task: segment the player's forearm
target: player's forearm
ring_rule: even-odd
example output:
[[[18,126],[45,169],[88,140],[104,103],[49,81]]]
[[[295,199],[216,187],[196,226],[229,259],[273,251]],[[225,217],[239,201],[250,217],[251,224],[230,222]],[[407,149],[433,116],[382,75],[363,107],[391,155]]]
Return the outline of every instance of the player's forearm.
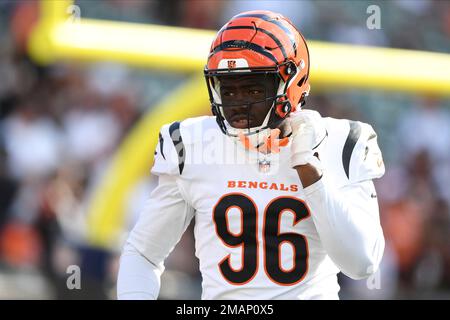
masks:
[[[323,176],[318,182],[305,189],[307,203],[310,209],[318,233],[326,251],[342,272],[354,279],[360,279],[368,276],[377,270],[384,250],[384,239],[378,216],[378,205],[370,205],[368,201],[356,201],[365,197],[365,191],[357,187],[351,191],[352,199],[347,198],[337,190],[330,188]]]
[[[156,300],[158,296],[160,288],[160,282],[161,270],[151,263],[132,246],[130,244],[126,244],[120,259],[120,266],[117,283],[117,296],[119,300]]]

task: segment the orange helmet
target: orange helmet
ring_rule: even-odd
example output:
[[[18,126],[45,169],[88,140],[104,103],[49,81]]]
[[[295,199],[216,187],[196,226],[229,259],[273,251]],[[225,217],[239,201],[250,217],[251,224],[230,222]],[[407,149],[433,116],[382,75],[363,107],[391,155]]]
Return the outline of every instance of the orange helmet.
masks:
[[[268,128],[273,129],[287,117],[290,112],[295,110],[303,105],[310,89],[309,80],[309,54],[307,45],[303,36],[289,20],[280,14],[269,11],[251,11],[241,13],[235,16],[219,30],[212,44],[204,71],[213,112],[222,131],[228,135],[230,131],[223,114],[218,77],[225,75],[275,74],[279,80],[276,97],[272,97],[273,103],[262,126],[252,129],[253,133]]]

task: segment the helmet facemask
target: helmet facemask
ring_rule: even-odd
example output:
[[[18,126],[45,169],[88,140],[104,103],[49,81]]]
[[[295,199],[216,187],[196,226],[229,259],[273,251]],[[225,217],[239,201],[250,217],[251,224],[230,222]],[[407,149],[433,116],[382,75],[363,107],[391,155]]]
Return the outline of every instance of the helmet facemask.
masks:
[[[267,137],[271,136],[271,130],[279,127],[291,110],[291,106],[286,94],[286,91],[290,81],[295,75],[295,70],[285,83],[281,77],[278,66],[273,68],[253,68],[250,70],[247,68],[237,68],[232,71],[226,69],[208,70],[205,74],[213,113],[223,133],[241,142],[245,139],[252,146],[257,149],[265,143]],[[264,90],[264,94],[255,99],[247,99],[247,101],[239,97],[235,103],[232,98],[227,98],[222,85],[225,83],[231,83],[246,76],[252,76],[258,83],[263,84]],[[245,128],[233,126],[230,120],[230,116],[231,112],[227,112],[228,108],[236,108],[245,109],[246,121],[247,125]],[[252,123],[252,118],[257,112],[260,116],[263,111],[264,118],[259,117],[259,121]],[[244,118],[241,114],[239,117]]]

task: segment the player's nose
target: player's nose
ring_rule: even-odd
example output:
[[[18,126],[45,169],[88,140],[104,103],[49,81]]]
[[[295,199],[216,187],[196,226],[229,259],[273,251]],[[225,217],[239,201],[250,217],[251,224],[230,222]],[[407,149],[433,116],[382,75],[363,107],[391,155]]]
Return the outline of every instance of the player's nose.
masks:
[[[247,114],[248,112],[248,106],[244,104],[240,104],[242,105],[236,105],[232,107],[231,106],[231,111],[233,115],[236,114]]]

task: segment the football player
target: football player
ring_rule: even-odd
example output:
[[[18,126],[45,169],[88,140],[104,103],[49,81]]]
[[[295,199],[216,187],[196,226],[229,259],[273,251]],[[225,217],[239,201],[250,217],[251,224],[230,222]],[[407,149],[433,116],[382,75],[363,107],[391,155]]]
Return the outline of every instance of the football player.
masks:
[[[377,198],[372,179],[381,177],[385,172],[376,134],[371,126],[362,122],[322,117],[318,112],[303,108],[310,89],[309,80],[310,59],[305,39],[290,21],[282,15],[267,11],[251,11],[236,15],[220,29],[212,44],[204,72],[214,115],[189,119],[162,126],[152,172],[160,178],[123,249],[117,286],[119,299],[157,299],[160,288],[160,277],[164,269],[164,261],[177,243],[190,222],[195,217],[195,247],[202,276],[202,299],[339,299],[337,273],[341,272],[354,279],[363,279],[377,271],[384,249],[384,238],[380,224]],[[209,161],[197,156],[208,149]]]

